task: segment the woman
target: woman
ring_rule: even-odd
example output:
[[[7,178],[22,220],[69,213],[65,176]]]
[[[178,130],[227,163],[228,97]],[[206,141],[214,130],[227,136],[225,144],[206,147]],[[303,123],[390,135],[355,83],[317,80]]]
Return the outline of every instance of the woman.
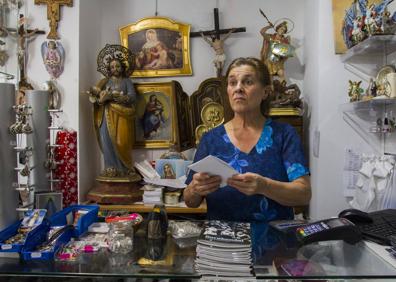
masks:
[[[158,39],[157,33],[155,29],[148,29],[145,34],[146,40],[146,41],[142,47],[137,58],[136,63],[137,69],[149,69],[150,64],[154,61],[158,59],[159,55],[157,53],[157,47],[159,43],[161,43]]]
[[[267,117],[271,91],[271,81],[267,67],[259,60],[255,58],[238,58],[232,62],[227,71],[227,91],[231,107],[235,113],[233,119],[226,123],[213,129],[202,137],[199,148],[196,153],[194,161],[198,161],[208,155],[213,155],[222,159],[236,169],[240,173],[227,180],[228,186],[219,189],[220,177],[206,173],[190,173],[187,179],[188,186],[184,191],[184,197],[186,204],[190,207],[198,207],[206,197],[208,210],[207,215],[209,219],[215,219],[235,221],[268,221],[276,219],[293,219],[293,211],[292,206],[308,204],[311,197],[309,174],[303,154],[299,138],[292,126],[274,121]]]

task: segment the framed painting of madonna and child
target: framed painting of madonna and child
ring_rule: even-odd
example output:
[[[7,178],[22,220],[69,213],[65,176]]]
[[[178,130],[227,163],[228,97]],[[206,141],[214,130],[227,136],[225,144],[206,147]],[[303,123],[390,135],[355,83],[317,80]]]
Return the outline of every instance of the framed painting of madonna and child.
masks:
[[[132,77],[149,77],[172,76],[191,75],[192,71],[190,61],[189,37],[190,31],[190,25],[176,22],[168,18],[162,17],[154,17],[152,18],[144,18],[136,22],[120,28],[121,44],[129,49],[136,55],[134,72],[132,73]]]
[[[177,142],[178,138],[178,131],[177,114],[175,92],[175,86],[174,82],[155,82],[153,83],[139,83],[135,84],[137,92],[136,112],[135,123],[135,148],[168,148]]]

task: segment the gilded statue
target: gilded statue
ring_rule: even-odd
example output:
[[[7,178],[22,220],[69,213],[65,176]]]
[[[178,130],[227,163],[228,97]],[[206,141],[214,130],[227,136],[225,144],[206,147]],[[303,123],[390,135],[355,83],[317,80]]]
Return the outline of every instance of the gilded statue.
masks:
[[[111,45],[107,44],[100,52],[97,59],[98,71],[102,73],[105,77],[98,82],[96,86],[92,87],[89,92],[90,97],[90,101],[93,105],[94,123],[97,139],[103,154],[104,160],[104,169],[98,180],[106,180],[129,179],[134,182],[138,177],[134,170],[131,153],[132,149],[134,134],[134,125],[136,93],[132,82],[130,76],[134,69],[135,58],[130,50],[120,45]]]

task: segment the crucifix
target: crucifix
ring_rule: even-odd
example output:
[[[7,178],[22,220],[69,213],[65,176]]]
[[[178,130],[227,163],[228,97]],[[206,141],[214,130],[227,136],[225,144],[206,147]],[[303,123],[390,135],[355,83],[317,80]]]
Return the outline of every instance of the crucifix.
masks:
[[[1,27],[0,30],[5,33],[5,34],[15,38],[18,42],[17,47],[17,54],[18,64],[20,75],[18,85],[18,91],[17,95],[19,100],[23,103],[24,94],[24,90],[33,89],[32,85],[27,81],[26,75],[27,53],[26,46],[27,48],[27,41],[32,38],[39,34],[45,34],[45,32],[37,29],[31,30],[25,28],[25,24],[26,20],[23,14],[20,14],[19,17],[18,25],[17,29]]]
[[[216,54],[213,63],[216,69],[216,73],[217,77],[221,77],[224,64],[226,58],[224,50],[224,42],[232,33],[243,32],[247,32],[245,27],[225,29],[220,29],[219,25],[219,21],[218,8],[214,8],[214,21],[215,29],[207,31],[193,32],[190,33],[190,37],[196,37],[200,36],[212,47]],[[220,34],[226,34],[221,38]]]
[[[60,6],[62,5],[66,5],[72,8],[73,4],[73,0],[34,0],[34,4],[38,5],[42,4],[46,4],[47,6],[47,18],[50,22],[50,31],[47,37],[49,39],[55,39],[53,40],[59,39],[59,37],[57,31],[58,23],[60,20]]]

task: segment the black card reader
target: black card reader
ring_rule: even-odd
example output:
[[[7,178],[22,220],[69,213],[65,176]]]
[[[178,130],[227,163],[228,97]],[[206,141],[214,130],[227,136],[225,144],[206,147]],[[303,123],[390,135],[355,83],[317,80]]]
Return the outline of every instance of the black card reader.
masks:
[[[329,219],[321,220],[316,222],[310,223],[296,229],[296,235],[298,239],[301,243],[306,244],[315,242],[319,241],[338,240],[343,240],[348,243],[353,244],[357,243],[358,241],[362,240],[362,235],[360,231],[353,223],[348,220],[344,218],[331,218]]]

